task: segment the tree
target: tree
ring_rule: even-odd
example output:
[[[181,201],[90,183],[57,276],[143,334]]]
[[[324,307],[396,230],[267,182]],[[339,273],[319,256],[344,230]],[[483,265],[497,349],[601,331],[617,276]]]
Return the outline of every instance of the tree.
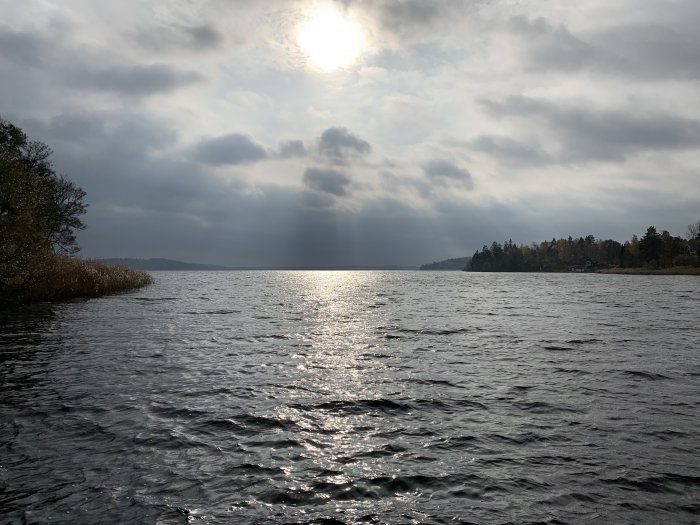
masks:
[[[617,266],[621,264],[622,260],[621,253],[622,255],[622,246],[619,242],[609,239],[598,242],[598,251],[597,260],[601,263],[608,265]]]
[[[688,244],[691,251],[697,255],[700,255],[700,220],[695,223],[688,225],[686,234],[685,236],[688,241]]]
[[[54,255],[74,253],[78,251],[75,232],[85,227],[79,217],[85,213],[86,205],[82,202],[86,192],[55,172],[49,158],[52,152],[48,146],[38,141],[31,141],[21,129],[0,118],[0,293],[17,286],[23,286],[40,275]]]
[[[640,252],[645,263],[658,266],[661,255],[662,243],[661,237],[654,226],[650,226],[640,242]]]
[[[697,223],[689,224],[687,227],[686,238],[689,240],[693,240],[699,237],[700,237],[700,221],[695,222]]]

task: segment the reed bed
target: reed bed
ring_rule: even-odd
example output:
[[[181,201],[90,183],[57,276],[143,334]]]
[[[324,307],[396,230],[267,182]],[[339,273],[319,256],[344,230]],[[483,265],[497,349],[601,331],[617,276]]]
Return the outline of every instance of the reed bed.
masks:
[[[15,303],[21,303],[43,301],[58,301],[76,298],[91,298],[123,292],[143,287],[153,282],[152,276],[144,272],[120,265],[112,265],[68,257],[55,257],[42,274],[41,278],[27,286],[16,289],[13,297]]]
[[[112,265],[67,257],[60,257],[46,279],[46,291],[48,296],[45,300],[57,300],[78,297],[95,297],[118,293],[139,288],[152,283],[153,279],[149,274],[121,265]]]

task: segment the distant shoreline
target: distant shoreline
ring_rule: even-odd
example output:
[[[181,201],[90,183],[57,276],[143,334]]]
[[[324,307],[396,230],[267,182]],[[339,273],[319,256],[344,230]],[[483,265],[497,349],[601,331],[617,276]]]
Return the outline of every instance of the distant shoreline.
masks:
[[[660,269],[640,268],[612,268],[599,270],[595,273],[608,274],[631,275],[700,275],[700,267],[684,266],[682,267],[672,267]]]
[[[141,271],[256,271],[260,270],[265,271],[355,271],[408,270],[417,270],[418,266],[380,265],[359,265],[325,266],[312,267],[308,266],[286,266],[254,267],[245,266],[239,267],[232,267],[217,265],[184,262],[176,260],[160,258],[143,259],[127,258],[107,258],[105,259],[94,259],[95,262],[106,264],[125,266]]]
[[[325,271],[323,272],[343,271],[419,271],[419,267],[232,267],[234,268],[205,270],[201,269],[163,269],[143,270],[141,271],[156,272],[223,272],[221,273],[232,272],[261,271]]]
[[[602,269],[594,271],[581,272],[561,271],[529,271],[525,272],[505,271],[499,271],[489,272],[469,270],[461,270],[467,273],[491,273],[516,274],[520,273],[535,274],[559,274],[582,275],[602,274],[613,275],[700,275],[700,267],[671,267],[662,269],[638,268],[614,268]]]

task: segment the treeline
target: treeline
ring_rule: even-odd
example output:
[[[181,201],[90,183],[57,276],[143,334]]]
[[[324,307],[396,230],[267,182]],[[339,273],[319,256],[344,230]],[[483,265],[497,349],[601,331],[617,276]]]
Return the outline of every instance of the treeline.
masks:
[[[39,300],[49,300],[100,295],[147,284],[151,277],[142,273],[79,261],[68,256],[77,253],[76,232],[85,227],[81,219],[86,210],[85,192],[63,176],[56,173],[50,160],[52,152],[48,146],[40,142],[30,140],[20,128],[0,118],[0,305]]]
[[[700,220],[696,223],[689,225],[685,238],[673,236],[666,229],[659,234],[654,226],[650,226],[641,240],[634,234],[630,240],[621,243],[612,239],[600,240],[591,235],[577,238],[555,239],[529,245],[516,245],[510,240],[502,244],[495,242],[476,251],[465,268],[466,271],[529,272],[593,271],[606,268],[639,268],[660,269],[673,267],[700,266]]]

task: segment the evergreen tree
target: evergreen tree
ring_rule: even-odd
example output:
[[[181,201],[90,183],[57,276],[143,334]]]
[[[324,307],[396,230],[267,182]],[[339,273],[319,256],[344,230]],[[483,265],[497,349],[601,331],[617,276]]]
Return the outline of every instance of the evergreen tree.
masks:
[[[640,253],[644,262],[658,267],[661,254],[662,242],[659,234],[654,226],[650,226],[640,242]]]

